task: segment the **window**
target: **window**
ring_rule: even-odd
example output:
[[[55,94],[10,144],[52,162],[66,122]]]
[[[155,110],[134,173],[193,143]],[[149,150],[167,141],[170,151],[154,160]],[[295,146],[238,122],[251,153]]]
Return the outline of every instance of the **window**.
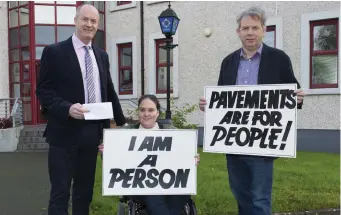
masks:
[[[111,75],[115,90],[118,94],[118,98],[123,100],[126,99],[137,99],[137,88],[138,77],[137,60],[138,56],[137,49],[136,36],[132,36],[130,37],[120,37],[111,39],[111,49],[109,54],[111,67]]]
[[[265,44],[271,47],[277,48],[276,47],[276,26],[274,25],[270,25],[272,26],[267,26],[266,28],[266,32],[265,37],[263,41]]]
[[[109,7],[109,11],[114,12],[112,11],[126,10],[124,9],[135,8],[136,6],[136,2],[138,1],[108,1]]]
[[[167,59],[166,50],[159,48],[165,44],[165,36],[159,31],[157,32],[148,34],[148,68],[146,68],[148,71],[148,94],[155,94],[157,98],[162,99],[167,97],[167,63]],[[170,70],[170,78],[171,98],[179,98],[179,86],[178,73],[179,53],[179,49],[180,48],[176,47],[170,51],[170,58],[171,63]],[[173,44],[178,44],[181,46],[178,41],[178,30],[177,34],[173,36]]]
[[[310,22],[310,89],[323,88],[338,88],[338,19],[330,19],[324,20],[314,21]]]
[[[301,88],[305,89],[306,95],[323,95],[340,94],[340,88],[339,83],[341,79],[339,74],[340,68],[339,60],[340,58],[339,48],[340,34],[339,23],[340,11],[336,9],[335,10],[323,11],[304,14],[301,15]]]
[[[117,6],[126,5],[124,4],[129,4],[133,1],[117,1]]]
[[[159,39],[155,41],[156,52],[155,50],[156,58],[156,93],[159,94],[167,93],[167,52],[166,50],[161,48],[163,45],[164,47],[166,43],[166,39]],[[171,94],[173,91],[173,50],[174,49],[170,50],[170,86]]]
[[[128,43],[124,44],[119,44],[117,45],[118,55],[118,70],[119,90],[119,95],[132,95],[133,93],[133,80],[132,61],[133,57],[132,48],[132,43]]]

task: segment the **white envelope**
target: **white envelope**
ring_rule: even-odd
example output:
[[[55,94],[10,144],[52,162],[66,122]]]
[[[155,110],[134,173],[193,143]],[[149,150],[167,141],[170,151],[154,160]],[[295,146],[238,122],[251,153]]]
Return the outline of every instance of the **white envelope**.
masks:
[[[83,104],[83,107],[89,110],[89,112],[85,113],[84,114],[85,121],[86,120],[94,120],[109,119],[113,119],[113,114],[112,103],[110,102],[106,102],[102,103],[91,103]]]

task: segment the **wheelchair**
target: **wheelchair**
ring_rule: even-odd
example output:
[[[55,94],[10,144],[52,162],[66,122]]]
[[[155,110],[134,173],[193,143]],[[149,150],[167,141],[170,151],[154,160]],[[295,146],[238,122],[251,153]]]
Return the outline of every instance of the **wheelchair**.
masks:
[[[148,215],[147,209],[145,205],[144,205],[142,201],[134,198],[125,196],[121,196],[120,198],[119,196],[119,202],[118,206],[117,215]],[[190,198],[186,203],[183,208],[182,213],[179,215],[197,215],[197,210],[194,201]]]

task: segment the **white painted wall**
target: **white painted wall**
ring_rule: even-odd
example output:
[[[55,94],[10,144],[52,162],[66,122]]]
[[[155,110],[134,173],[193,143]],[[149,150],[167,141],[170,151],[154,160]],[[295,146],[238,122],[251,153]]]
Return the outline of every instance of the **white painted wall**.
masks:
[[[0,2],[0,17],[2,17],[0,20],[0,41],[2,41],[0,48],[0,54],[1,52],[0,59],[0,98],[8,98],[9,96],[9,67],[8,62],[9,58],[8,53],[8,17],[7,12],[8,8],[7,1],[4,1]]]
[[[199,97],[203,95],[205,85],[216,85],[221,62],[225,56],[241,46],[240,42],[235,32],[236,26],[236,17],[239,12],[252,5],[262,6],[267,12],[269,24],[277,24],[280,29],[278,33],[281,39],[277,43],[291,58],[296,77],[301,83],[301,74],[310,72],[301,70],[301,18],[303,14],[340,9],[340,2],[279,2],[172,2],[172,7],[180,19],[177,35],[178,45],[178,90],[177,106],[186,103],[197,104]],[[298,129],[340,129],[340,93],[324,95],[310,95],[305,98],[303,110],[298,110]],[[131,7],[110,11],[110,6],[117,2],[107,2],[107,44],[111,44],[113,38],[136,36],[137,64],[137,97],[141,95],[140,54],[140,6],[138,2]],[[168,2],[152,3],[144,2],[145,44],[145,60],[145,92],[148,93],[153,88],[148,85],[155,82],[149,80],[150,73],[155,65],[150,65],[153,52],[149,50],[150,35],[161,33],[157,17],[161,12],[167,8]],[[199,111],[189,118],[190,122],[203,125],[203,114]],[[209,38],[204,35],[204,28],[210,28],[213,33]],[[112,60],[117,57],[115,53],[109,53]],[[165,107],[165,99],[161,99]]]

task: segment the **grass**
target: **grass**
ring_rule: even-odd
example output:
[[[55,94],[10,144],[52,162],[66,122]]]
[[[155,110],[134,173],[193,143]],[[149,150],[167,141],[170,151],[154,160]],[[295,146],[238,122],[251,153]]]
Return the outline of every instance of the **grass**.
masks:
[[[340,154],[298,152],[296,159],[290,159],[280,158],[275,161],[273,192],[273,212],[285,212],[302,211],[329,208],[340,208]],[[226,166],[225,156],[221,154],[202,153],[200,148],[201,160],[198,170],[198,190],[197,195],[192,197],[196,203],[197,208],[200,215],[237,214],[237,206],[235,201],[229,188]],[[109,215],[116,214],[116,207],[118,203],[118,197],[102,197],[101,170],[101,159],[98,159],[93,201],[91,207],[93,215]]]

